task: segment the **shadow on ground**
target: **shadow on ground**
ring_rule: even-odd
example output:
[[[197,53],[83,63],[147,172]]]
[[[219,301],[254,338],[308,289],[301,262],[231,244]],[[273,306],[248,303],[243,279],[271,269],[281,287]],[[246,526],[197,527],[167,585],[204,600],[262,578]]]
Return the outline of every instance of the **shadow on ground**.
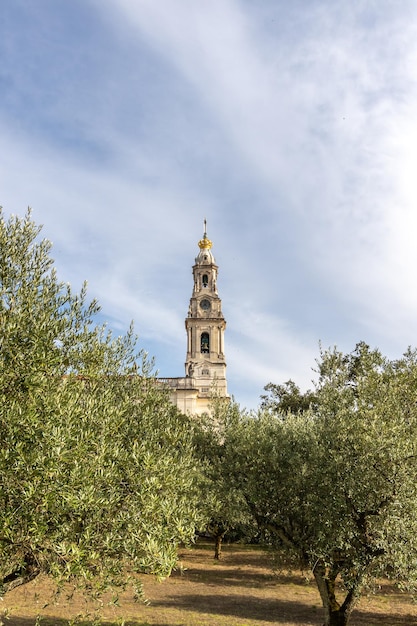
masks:
[[[352,617],[349,626],[417,626],[416,616],[403,614],[399,615],[390,615],[388,618],[387,615],[371,612],[365,612],[357,609],[352,613]]]
[[[214,594],[201,596],[202,595],[191,595],[169,598],[153,603],[155,606],[188,610],[195,612],[198,605],[200,613],[256,620],[261,620],[275,625],[291,622],[305,626],[310,625],[322,625],[322,607],[308,606],[299,602],[259,598],[248,595],[243,600],[241,595],[235,595],[219,596]],[[367,612],[356,609],[352,615],[350,626],[417,626],[416,616],[402,614],[389,616],[372,612]]]
[[[225,596],[211,595],[195,595],[191,594],[180,598],[176,597],[167,598],[153,603],[154,608],[173,608],[201,614],[234,617],[240,619],[260,620],[264,623],[279,624],[293,623],[302,626],[320,626],[322,622],[322,607],[313,607],[290,601],[264,599],[248,596],[243,600],[241,595],[229,595]],[[389,616],[372,612],[358,610],[352,615],[350,626],[417,626],[417,620],[415,616],[403,614]],[[3,623],[7,626],[35,626],[36,619],[16,616],[12,616]],[[68,626],[68,620],[50,616],[42,618],[41,626]],[[128,620],[124,626],[167,626],[166,622],[161,623],[150,621],[134,621]],[[103,621],[101,626],[117,626],[121,622]],[[92,621],[81,621],[77,626],[92,626]],[[184,626],[184,622],[173,621],[168,626]]]
[[[198,605],[200,613],[212,614],[257,620],[262,619],[262,621],[277,624],[293,621],[302,624],[320,624],[322,611],[320,607],[309,607],[297,602],[259,598],[249,595],[229,594],[220,596],[215,594],[194,595],[190,594],[179,597],[173,597],[151,603],[155,606],[195,611]]]
[[[35,626],[36,622],[35,618],[12,617],[3,622],[0,621],[0,625],[4,623],[4,626]],[[52,617],[43,618],[39,626],[68,626],[68,620],[51,616]],[[154,622],[150,623],[146,621],[129,621],[124,622],[124,626],[167,626],[166,622],[158,624]],[[102,621],[100,626],[120,626],[120,622],[106,621]],[[77,626],[92,626],[92,622],[88,621],[84,621],[80,622],[77,622]],[[183,623],[173,623],[169,626],[183,626]]]

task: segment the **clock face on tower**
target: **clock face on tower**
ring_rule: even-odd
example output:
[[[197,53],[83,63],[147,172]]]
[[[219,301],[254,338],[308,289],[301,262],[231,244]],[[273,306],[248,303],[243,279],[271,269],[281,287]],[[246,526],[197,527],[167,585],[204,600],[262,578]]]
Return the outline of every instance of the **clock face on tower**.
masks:
[[[209,300],[207,299],[202,299],[200,303],[200,307],[205,311],[209,311],[211,307],[211,304]]]

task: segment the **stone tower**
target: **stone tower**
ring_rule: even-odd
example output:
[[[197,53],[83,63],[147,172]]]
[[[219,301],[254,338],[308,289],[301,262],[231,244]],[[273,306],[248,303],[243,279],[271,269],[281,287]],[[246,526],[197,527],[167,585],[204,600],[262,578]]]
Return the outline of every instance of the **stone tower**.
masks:
[[[193,267],[194,286],[190,302],[188,316],[185,321],[187,335],[186,376],[193,378],[201,395],[208,394],[215,388],[217,394],[221,396],[227,396],[226,369],[224,350],[224,333],[226,326],[226,322],[223,316],[221,304],[217,289],[217,282],[218,268],[211,250],[212,242],[208,239],[206,229],[206,221],[204,221],[204,236],[198,243],[200,250]]]
[[[204,232],[203,237],[199,242],[199,251],[192,269],[193,275],[193,289],[185,324],[187,336],[187,347],[184,378],[168,378],[159,380],[169,386],[172,402],[184,413],[199,415],[210,411],[210,405],[212,396],[227,397],[226,365],[224,350],[224,333],[226,326],[226,322],[223,316],[221,302],[217,289],[217,281],[218,269],[212,251],[212,242],[208,239],[206,229],[206,220],[204,220]]]

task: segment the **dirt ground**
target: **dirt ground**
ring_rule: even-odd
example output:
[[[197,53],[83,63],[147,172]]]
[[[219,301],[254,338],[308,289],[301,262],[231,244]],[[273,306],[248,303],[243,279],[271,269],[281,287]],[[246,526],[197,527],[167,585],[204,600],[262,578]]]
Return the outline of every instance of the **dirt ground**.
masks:
[[[160,583],[150,576],[143,577],[145,594],[150,604],[134,602],[129,591],[120,595],[119,606],[105,606],[102,612],[104,623],[109,626],[123,623],[127,626],[271,626],[320,626],[322,622],[322,611],[319,595],[313,582],[308,582],[301,573],[274,575],[268,555],[251,547],[225,546],[221,562],[215,562],[210,546],[200,546],[189,550],[183,550],[180,554],[180,568],[168,579]],[[10,611],[9,618],[3,618],[5,626],[34,626],[37,614],[42,617],[41,624],[45,626],[63,626],[80,613],[85,614],[94,608],[79,595],[68,600],[64,593],[57,604],[51,599],[52,585],[46,577],[40,577],[28,585],[14,590],[7,595],[0,605],[0,612]],[[401,594],[389,584],[382,584],[378,594],[364,597],[352,616],[351,626],[417,626],[417,607],[408,596]],[[85,625],[91,624],[91,620],[79,622]]]

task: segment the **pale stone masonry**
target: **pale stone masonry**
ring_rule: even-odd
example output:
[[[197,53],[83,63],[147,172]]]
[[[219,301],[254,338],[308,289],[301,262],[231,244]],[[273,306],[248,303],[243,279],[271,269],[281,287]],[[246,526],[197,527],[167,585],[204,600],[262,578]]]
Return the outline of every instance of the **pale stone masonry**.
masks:
[[[204,221],[204,236],[198,243],[200,249],[192,269],[193,273],[194,284],[187,317],[184,321],[187,335],[187,349],[185,365],[185,377],[160,379],[164,383],[170,388],[172,402],[184,413],[199,415],[210,411],[210,405],[213,394],[217,396],[227,398],[226,364],[224,350],[224,333],[226,326],[226,322],[223,316],[221,302],[218,294],[217,285],[218,268],[211,250],[212,242],[208,239],[206,231],[206,221]]]

